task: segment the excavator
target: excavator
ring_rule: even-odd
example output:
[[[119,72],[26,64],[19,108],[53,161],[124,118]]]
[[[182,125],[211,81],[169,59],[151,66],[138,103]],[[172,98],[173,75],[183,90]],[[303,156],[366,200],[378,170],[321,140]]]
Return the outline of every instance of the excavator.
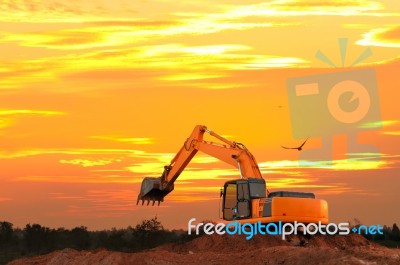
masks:
[[[142,206],[146,200],[148,205],[163,202],[165,197],[174,190],[174,183],[185,168],[199,150],[231,165],[239,170],[240,178],[227,181],[221,190],[222,204],[222,216],[225,221],[236,220],[241,223],[254,223],[258,222],[265,223],[292,223],[296,222],[328,224],[328,206],[326,200],[316,199],[313,193],[304,192],[278,191],[270,192],[266,187],[266,183],[261,173],[254,157],[244,145],[227,139],[210,130],[205,125],[197,125],[173,159],[170,164],[165,166],[163,172],[160,177],[145,177],[142,182],[140,192],[137,199],[137,205],[142,200]],[[208,133],[222,143],[217,143],[203,140],[204,133]]]

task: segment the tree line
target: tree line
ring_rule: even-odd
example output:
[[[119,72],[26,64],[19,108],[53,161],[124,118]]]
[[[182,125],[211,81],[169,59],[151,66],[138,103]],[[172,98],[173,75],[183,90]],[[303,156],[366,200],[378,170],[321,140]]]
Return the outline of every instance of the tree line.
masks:
[[[369,240],[388,247],[392,247],[399,248],[400,246],[400,230],[396,223],[394,223],[392,227],[384,225],[382,230],[382,234],[377,233],[375,234],[366,233],[365,230],[362,234],[363,236]]]
[[[14,259],[23,257],[49,253],[53,251],[68,248],[79,250],[93,250],[102,248],[114,251],[131,252],[135,252],[156,247],[163,244],[172,242],[179,243],[187,242],[195,237],[182,230],[166,230],[156,217],[148,220],[145,220],[133,227],[130,226],[125,229],[115,229],[99,231],[88,231],[87,227],[83,226],[77,227],[70,229],[61,228],[53,229],[37,224],[27,224],[24,229],[14,228],[12,223],[6,221],[0,222],[0,264],[4,264]],[[383,235],[377,234],[363,234],[363,236],[370,240],[389,247],[400,247],[400,230],[396,223],[391,226],[383,226]],[[356,220],[355,226],[359,226],[361,222]]]
[[[4,264],[11,260],[22,257],[30,256],[49,253],[53,251],[68,248],[79,250],[91,250],[104,248],[112,251],[135,252],[155,247],[170,242],[184,242],[188,241],[193,237],[188,235],[186,231],[180,230],[165,230],[158,218],[153,218],[148,220],[144,220],[140,223],[133,227],[130,226],[125,229],[118,229],[114,228],[110,230],[96,231],[88,231],[87,227],[83,226],[77,227],[70,229],[61,228],[53,229],[37,224],[27,224],[24,229],[14,228],[12,223],[6,221],[0,222],[0,264]]]

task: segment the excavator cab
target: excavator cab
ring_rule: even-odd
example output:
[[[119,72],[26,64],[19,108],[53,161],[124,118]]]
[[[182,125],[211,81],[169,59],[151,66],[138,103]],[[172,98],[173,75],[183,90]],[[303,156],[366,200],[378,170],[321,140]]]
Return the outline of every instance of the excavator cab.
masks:
[[[250,178],[248,179],[240,179],[229,181],[224,184],[223,193],[223,205],[222,209],[223,213],[223,219],[226,220],[246,219],[251,217],[251,200],[253,199],[266,198],[266,184],[264,179],[254,178]]]
[[[275,222],[292,222],[296,221],[306,223],[316,223],[320,222],[324,224],[328,223],[328,213],[327,204],[325,200],[316,199],[313,193],[306,192],[280,191],[270,192],[267,196],[265,179],[249,178],[247,179],[239,179],[225,182],[222,193],[223,198],[222,207],[223,219],[227,221],[237,220],[240,222],[255,222],[260,221],[264,223]]]

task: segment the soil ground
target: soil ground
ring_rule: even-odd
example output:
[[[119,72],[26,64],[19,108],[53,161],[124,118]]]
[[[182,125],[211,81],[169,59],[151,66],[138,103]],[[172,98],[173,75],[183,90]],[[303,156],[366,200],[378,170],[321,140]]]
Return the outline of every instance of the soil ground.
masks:
[[[278,264],[282,265],[321,264],[332,265],[336,264],[363,265],[369,264],[384,265],[400,265],[400,249],[389,249],[370,242],[361,236],[356,234],[342,236],[327,236],[317,235],[309,237],[297,236],[292,236],[284,240],[276,236],[256,236],[247,241],[244,236],[219,235],[203,236],[182,244],[167,244],[147,251],[132,253],[113,252],[108,250],[84,251],[78,251],[70,249],[66,249],[45,255],[21,259],[8,263],[12,265],[32,265],[42,264],[53,265],[112,264],[162,265],[171,264],[212,264],[269,265]]]

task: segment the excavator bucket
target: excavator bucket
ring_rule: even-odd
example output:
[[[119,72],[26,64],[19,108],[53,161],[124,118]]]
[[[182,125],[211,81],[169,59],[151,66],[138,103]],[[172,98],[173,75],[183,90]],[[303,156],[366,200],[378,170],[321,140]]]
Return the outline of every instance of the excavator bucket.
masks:
[[[142,201],[142,206],[146,200],[148,206],[151,201],[153,206],[158,201],[158,205],[163,201],[165,196],[170,192],[173,190],[173,185],[172,188],[167,190],[162,188],[162,182],[161,178],[147,177],[145,177],[142,182],[141,189],[137,199],[137,206],[139,203],[139,201]]]

